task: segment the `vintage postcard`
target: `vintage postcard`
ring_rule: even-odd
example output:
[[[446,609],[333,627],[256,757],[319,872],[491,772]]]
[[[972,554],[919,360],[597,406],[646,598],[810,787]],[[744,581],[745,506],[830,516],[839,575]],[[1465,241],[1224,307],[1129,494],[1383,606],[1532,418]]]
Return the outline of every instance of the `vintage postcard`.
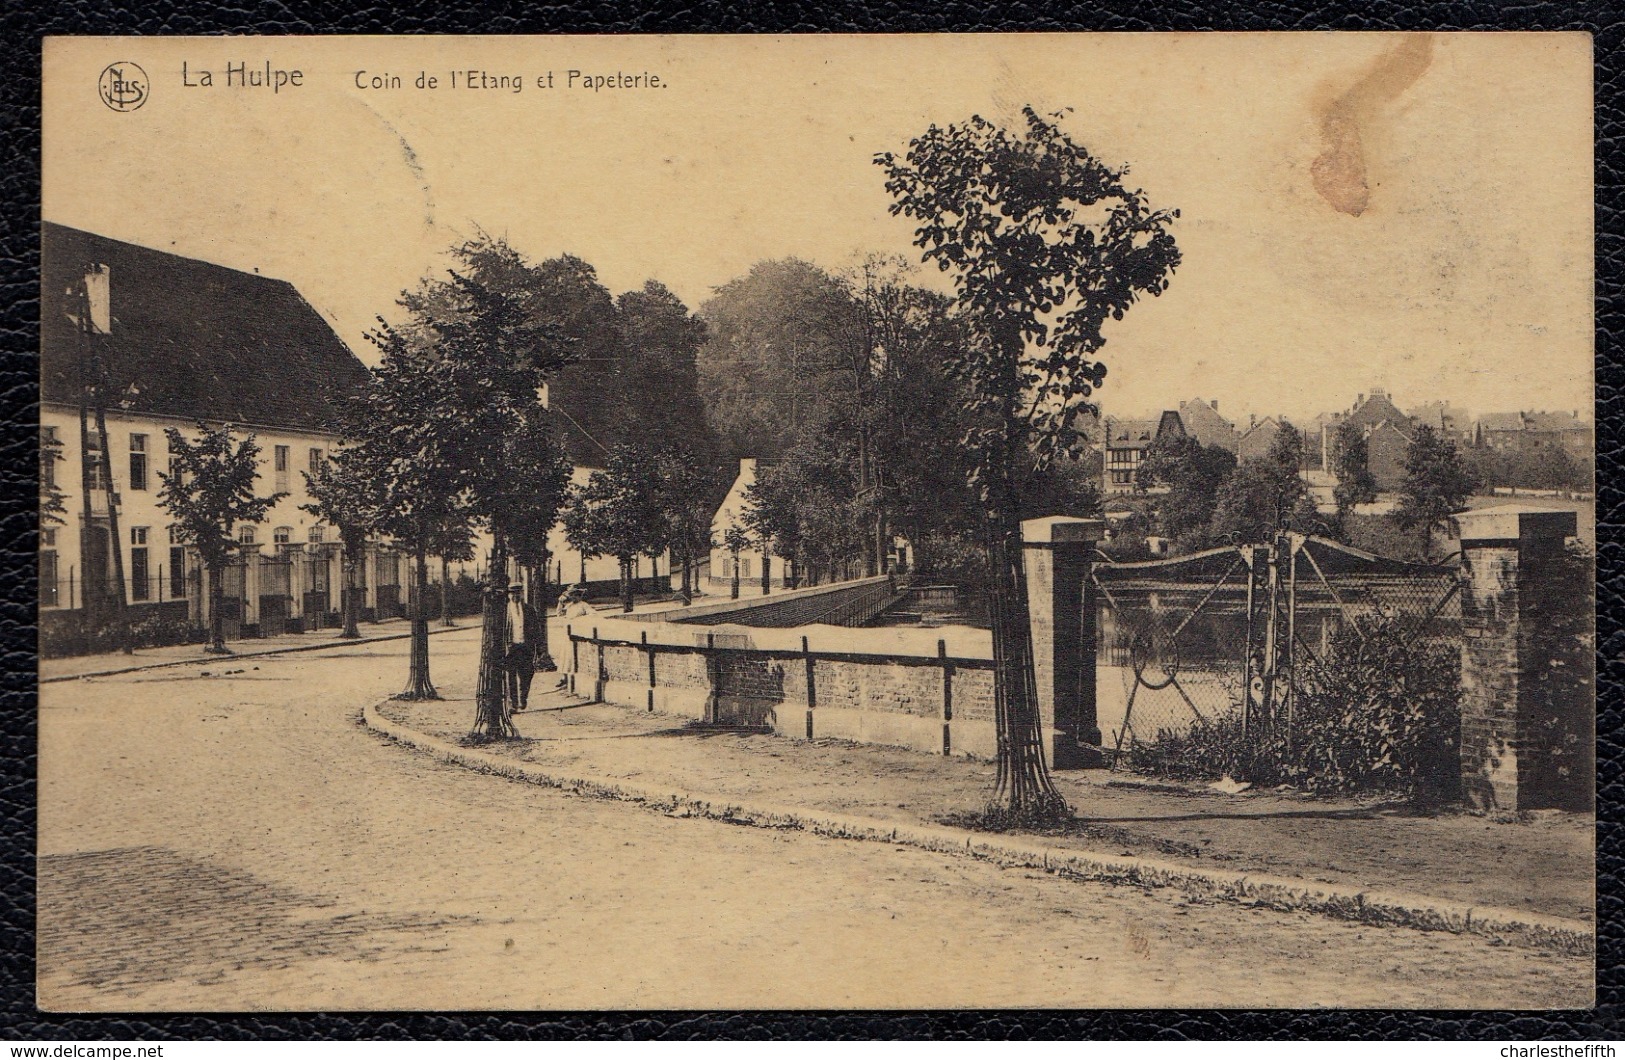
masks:
[[[40,456],[38,1006],[49,1011],[1308,1007],[1532,1010],[1591,1006],[1595,989],[1592,39],[1586,34],[1320,34],[583,37],[54,38],[44,41]]]

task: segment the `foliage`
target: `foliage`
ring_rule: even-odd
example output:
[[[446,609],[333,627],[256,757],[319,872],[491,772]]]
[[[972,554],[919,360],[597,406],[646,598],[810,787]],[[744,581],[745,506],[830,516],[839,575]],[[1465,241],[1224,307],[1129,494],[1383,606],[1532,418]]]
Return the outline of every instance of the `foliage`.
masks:
[[[1419,427],[1406,453],[1406,475],[1401,491],[1400,504],[1393,517],[1397,526],[1419,533],[1423,555],[1430,553],[1433,533],[1447,525],[1448,517],[1460,508],[1480,484],[1475,472],[1463,459],[1453,442],[1426,425]]]
[[[1364,434],[1359,426],[1346,422],[1338,425],[1334,435],[1334,445],[1332,473],[1336,479],[1334,492],[1339,522],[1343,522],[1358,505],[1370,503],[1377,498],[1377,483],[1369,468],[1369,450]]]
[[[1127,170],[1113,170],[1068,137],[1057,123],[1025,108],[1026,129],[1014,135],[981,118],[943,128],[934,125],[912,142],[903,161],[888,153],[877,156],[894,199],[891,211],[920,220],[914,239],[925,260],[952,274],[969,339],[949,363],[976,423],[965,440],[983,471],[1008,464],[1011,452],[1031,451],[1039,468],[1058,452],[1081,451],[1085,439],[1076,428],[1079,415],[1095,411],[1087,400],[1105,378],[1105,365],[1093,359],[1106,341],[1101,329],[1108,319],[1120,319],[1141,296],[1162,294],[1181,258],[1168,228],[1178,212],[1149,209],[1143,194],[1122,182]],[[985,494],[992,482],[977,483]]]
[[[708,337],[697,358],[706,417],[732,456],[775,460],[804,436],[830,434],[835,420],[852,418],[851,365],[867,359],[862,313],[845,286],[815,266],[796,259],[757,262],[746,275],[722,286],[699,312],[708,327]]]
[[[1364,616],[1338,632],[1311,688],[1298,693],[1289,726],[1283,719],[1266,733],[1243,731],[1240,707],[1179,733],[1165,731],[1133,751],[1129,764],[1137,770],[1171,777],[1206,778],[1228,776],[1262,786],[1285,784],[1320,793],[1394,793],[1430,802],[1452,797],[1459,777],[1460,677],[1459,649],[1415,634],[1413,617]]]
[[[1236,469],[1235,455],[1220,447],[1205,447],[1193,436],[1169,431],[1158,436],[1147,450],[1135,481],[1142,486],[1166,485],[1169,491],[1157,501],[1157,523],[1163,535],[1177,542],[1184,549],[1198,549],[1207,545],[1208,527],[1217,506],[1219,494]]]
[[[1464,454],[1464,458],[1482,486],[1532,490],[1563,490],[1589,492],[1594,488],[1594,469],[1591,460],[1577,457],[1557,444],[1527,450],[1473,449]]]
[[[196,425],[198,436],[195,442],[173,427],[164,429],[174,472],[157,471],[160,482],[159,503],[173,519],[178,542],[195,546],[206,566],[216,573],[226,565],[235,547],[235,530],[238,523],[259,524],[286,493],[258,496],[255,492],[259,447],[252,433],[236,440],[231,424],[215,428],[201,422]]]
[[[1247,459],[1241,463],[1217,493],[1211,527],[1212,538],[1240,543],[1259,543],[1269,541],[1284,525],[1305,528],[1315,525],[1319,516],[1300,471],[1303,459],[1302,435],[1288,422],[1283,421],[1266,455]]]
[[[656,455],[641,447],[626,445],[613,448],[604,469],[593,471],[587,483],[573,490],[562,518],[566,536],[572,547],[586,556],[613,556],[619,561],[623,608],[630,611],[632,604],[631,567],[634,557],[663,553],[670,541],[668,514],[662,503],[663,493],[660,463]]]
[[[706,324],[666,287],[651,279],[639,290],[621,294],[615,304],[623,365],[615,386],[622,396],[617,424],[606,444],[636,442],[656,451],[682,451],[701,463],[711,462],[719,446],[700,410],[704,407],[700,396],[698,355],[708,336]]]
[[[63,460],[64,445],[60,439],[42,430],[39,437],[39,458],[40,462],[39,489],[39,516],[41,528],[64,524],[66,512],[66,493],[54,484],[56,478],[50,473],[56,463]]]

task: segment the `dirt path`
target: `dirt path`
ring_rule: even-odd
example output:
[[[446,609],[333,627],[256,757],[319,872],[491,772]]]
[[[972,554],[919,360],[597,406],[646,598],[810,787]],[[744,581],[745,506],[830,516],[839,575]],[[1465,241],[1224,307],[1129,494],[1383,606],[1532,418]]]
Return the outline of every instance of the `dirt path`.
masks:
[[[1591,963],[1449,935],[1367,928],[1274,911],[1198,904],[1166,894],[1086,884],[903,849],[680,819],[463,771],[381,740],[356,724],[357,706],[402,684],[404,642],[263,659],[240,675],[204,678],[187,668],[45,687],[41,707],[39,1002],[49,1010],[171,1010],[448,1008],[1149,1006],[1276,1005],[1487,1007],[1585,1006],[1592,1000]],[[456,661],[442,653],[439,677],[455,686]]]

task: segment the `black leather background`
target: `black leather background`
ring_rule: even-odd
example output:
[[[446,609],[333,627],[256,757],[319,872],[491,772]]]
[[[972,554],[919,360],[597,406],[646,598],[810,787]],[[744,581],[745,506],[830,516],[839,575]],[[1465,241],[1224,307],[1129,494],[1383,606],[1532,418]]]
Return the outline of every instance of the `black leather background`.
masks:
[[[1169,0],[1100,0],[1087,4],[943,0],[906,3],[657,1],[647,5],[599,0],[553,5],[406,0],[390,5],[344,0],[305,4],[250,0],[225,6],[171,2],[31,3],[7,0],[0,9],[0,189],[5,211],[0,236],[0,585],[0,815],[0,1037],[12,1039],[605,1038],[1251,1038],[1615,1038],[1621,1034],[1622,810],[1621,681],[1624,653],[1620,523],[1625,368],[1620,363],[1619,269],[1625,238],[1620,212],[1621,158],[1621,3],[1398,3],[1388,0],[1228,4],[1223,12]],[[34,567],[37,368],[37,269],[39,202],[39,40],[45,34],[354,33],[1011,31],[1012,30],[1584,29],[1594,32],[1597,65],[1599,605],[1599,905],[1598,1008],[1557,1014],[1325,1012],[1146,1012],[739,1013],[380,1015],[43,1016],[33,1008],[35,796]],[[1530,172],[1530,223],[1539,224],[1539,172]]]

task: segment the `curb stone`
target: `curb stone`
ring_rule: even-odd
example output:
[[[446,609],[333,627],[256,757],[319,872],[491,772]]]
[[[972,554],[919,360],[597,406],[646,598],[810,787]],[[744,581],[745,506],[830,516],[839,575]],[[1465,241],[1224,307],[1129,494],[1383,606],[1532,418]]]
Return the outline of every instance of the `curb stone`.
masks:
[[[188,659],[152,662],[114,669],[38,678],[39,685],[121,675],[149,670],[180,666],[209,664],[218,661],[224,664],[226,660],[255,658],[409,639],[411,635],[410,631],[356,639],[333,639],[326,643],[303,644],[280,648]],[[452,628],[430,628],[429,636],[478,628],[473,626],[461,626]]]
[[[1595,929],[1591,924],[1568,918],[1436,899],[1425,896],[1220,869],[1205,869],[1153,859],[1056,847],[1018,836],[992,835],[943,826],[899,824],[879,819],[767,804],[732,802],[699,794],[612,781],[597,777],[555,772],[434,737],[383,717],[375,704],[363,708],[362,723],[388,739],[473,770],[578,794],[639,804],[674,817],[696,817],[757,827],[803,831],[826,837],[882,842],[934,852],[972,857],[1005,867],[1035,869],[1079,880],[1152,888],[1169,887],[1195,897],[1264,906],[1280,911],[1298,911],[1378,926],[1472,934],[1496,943],[1548,949],[1579,956],[1595,955]]]

